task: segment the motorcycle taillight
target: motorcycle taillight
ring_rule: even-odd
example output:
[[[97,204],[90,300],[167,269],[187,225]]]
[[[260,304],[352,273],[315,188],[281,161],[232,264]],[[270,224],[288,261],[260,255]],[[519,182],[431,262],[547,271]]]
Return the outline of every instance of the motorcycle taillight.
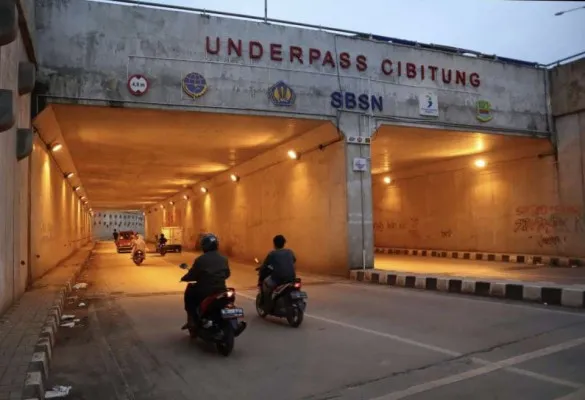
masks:
[[[299,282],[295,282],[294,287],[296,289],[300,289],[301,287],[301,283]]]

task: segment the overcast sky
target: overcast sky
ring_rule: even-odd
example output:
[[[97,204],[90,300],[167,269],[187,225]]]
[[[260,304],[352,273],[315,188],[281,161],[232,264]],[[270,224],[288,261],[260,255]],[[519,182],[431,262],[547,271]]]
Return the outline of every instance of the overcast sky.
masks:
[[[585,1],[512,1],[490,0],[316,0],[268,0],[268,13],[269,17],[365,32],[422,42],[455,46],[497,55],[546,64],[585,50],[585,8],[560,16],[554,16],[555,12],[585,5]],[[261,16],[264,16],[264,0],[150,0],[156,2]]]

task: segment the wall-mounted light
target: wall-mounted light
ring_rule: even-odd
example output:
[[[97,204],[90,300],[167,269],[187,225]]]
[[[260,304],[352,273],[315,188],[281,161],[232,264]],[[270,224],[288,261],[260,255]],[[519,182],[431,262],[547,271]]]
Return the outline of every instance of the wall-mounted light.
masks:
[[[483,159],[478,159],[474,161],[474,165],[478,168],[484,168],[487,164],[487,162]]]
[[[81,188],[82,187],[76,186],[74,188],[75,191],[79,191]]]
[[[174,201],[170,201],[169,203],[170,205],[174,205],[175,204]]]
[[[187,195],[185,195],[183,196],[184,200],[188,200],[189,198],[189,196]]]
[[[81,200],[86,200],[86,198],[87,197],[83,196],[82,195]]]
[[[208,189],[204,187],[200,187],[202,188],[200,189],[202,193],[207,193],[208,191]]]
[[[56,152],[62,149],[63,145],[59,143],[56,142],[50,146],[51,151]]]
[[[296,160],[300,159],[299,158],[299,154],[295,151],[293,150],[289,150],[287,154],[288,154],[289,158]]]
[[[240,177],[234,174],[231,174],[230,177],[231,181],[234,182],[238,182],[240,178],[238,178]]]
[[[384,183],[386,184],[390,184],[392,181],[391,177],[387,176],[383,178]]]
[[[164,205],[162,204],[159,206],[163,209],[164,209]]]
[[[70,173],[67,173],[63,176],[66,176],[64,177],[68,179],[73,177],[74,175],[74,173],[72,172],[68,172]]]

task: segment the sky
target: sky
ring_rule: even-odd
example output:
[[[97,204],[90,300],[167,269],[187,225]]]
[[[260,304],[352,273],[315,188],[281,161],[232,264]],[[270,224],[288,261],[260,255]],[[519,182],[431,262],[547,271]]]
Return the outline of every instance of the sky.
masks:
[[[561,11],[585,5],[585,1],[515,1],[493,0],[351,0],[268,0],[268,17],[345,29],[397,38],[458,47],[522,60],[547,64],[585,50],[585,8],[560,16],[554,16],[555,12]],[[260,16],[264,16],[264,0],[149,0],[153,2]]]

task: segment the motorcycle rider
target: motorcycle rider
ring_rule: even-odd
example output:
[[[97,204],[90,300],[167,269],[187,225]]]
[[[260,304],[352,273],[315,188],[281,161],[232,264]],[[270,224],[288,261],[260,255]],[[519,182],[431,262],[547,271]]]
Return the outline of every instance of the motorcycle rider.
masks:
[[[294,282],[296,275],[295,268],[296,258],[292,250],[284,247],[286,243],[285,236],[278,234],[273,239],[274,249],[268,253],[261,267],[259,276],[262,280],[262,301],[268,311],[272,306],[271,294],[273,289],[285,283]],[[273,267],[270,272],[268,266]]]
[[[195,323],[199,319],[198,310],[200,304],[208,296],[226,289],[226,281],[230,276],[231,272],[229,266],[228,259],[218,251],[219,245],[218,239],[213,233],[208,233],[201,238],[200,243],[203,254],[195,259],[192,266],[189,270],[181,279],[181,281],[190,282],[196,281],[198,283],[188,285],[185,291],[184,298],[184,305],[188,318],[188,322],[181,329],[187,329],[189,322],[189,315],[193,318]]]
[[[165,247],[164,246],[166,245],[167,241],[166,236],[165,238],[164,233],[161,233],[159,237],[158,236],[158,240],[159,248]]]
[[[145,253],[146,255],[146,243],[140,234],[136,234],[135,238],[132,242],[132,250],[131,257],[129,258],[133,259],[136,252],[137,251],[142,251],[144,255]]]

